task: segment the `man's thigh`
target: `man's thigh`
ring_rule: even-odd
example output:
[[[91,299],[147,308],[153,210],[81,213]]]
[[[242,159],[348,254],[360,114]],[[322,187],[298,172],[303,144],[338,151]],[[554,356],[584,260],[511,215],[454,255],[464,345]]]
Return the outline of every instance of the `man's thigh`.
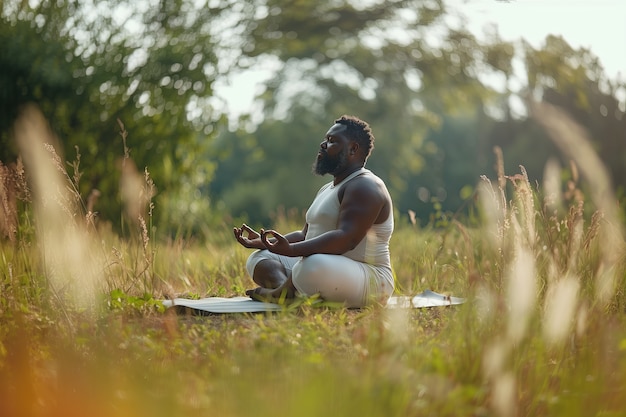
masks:
[[[316,254],[303,258],[294,265],[292,276],[293,283],[298,292],[304,295],[310,296],[318,294],[326,301],[341,302],[350,307],[363,307],[367,302],[369,293],[370,277],[369,271],[360,263],[341,255]]]

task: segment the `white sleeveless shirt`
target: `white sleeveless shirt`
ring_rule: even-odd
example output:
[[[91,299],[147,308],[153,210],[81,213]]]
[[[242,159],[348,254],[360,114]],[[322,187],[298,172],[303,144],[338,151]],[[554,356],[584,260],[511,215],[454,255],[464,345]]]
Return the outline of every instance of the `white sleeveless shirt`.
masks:
[[[326,232],[337,229],[340,205],[338,194],[339,188],[357,176],[364,175],[376,176],[370,171],[362,167],[347,177],[340,183],[336,185],[331,182],[323,186],[318,192],[314,200],[306,213],[306,220],[308,227],[305,240],[316,237]],[[391,265],[389,249],[389,243],[394,227],[393,208],[389,207],[389,217],[383,223],[373,224],[359,244],[353,249],[342,255],[357,261],[379,267],[391,269]]]

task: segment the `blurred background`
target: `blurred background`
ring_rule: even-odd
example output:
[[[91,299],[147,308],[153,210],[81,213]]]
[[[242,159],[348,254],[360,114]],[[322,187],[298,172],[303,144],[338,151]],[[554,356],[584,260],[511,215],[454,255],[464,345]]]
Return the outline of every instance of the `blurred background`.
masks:
[[[523,164],[532,183],[541,184],[547,161],[557,162],[564,178],[571,174],[570,163],[532,116],[530,102],[543,102],[559,106],[588,131],[594,149],[607,167],[623,211],[626,174],[626,5],[618,0],[583,1],[343,0],[275,0],[29,1],[0,1],[0,160],[6,167],[19,162],[14,136],[14,121],[33,103],[42,111],[55,137],[53,145],[72,171],[84,202],[89,200],[98,222],[119,231],[123,223],[123,181],[125,169],[150,178],[154,185],[154,224],[164,236],[203,236],[218,228],[227,229],[243,221],[268,226],[279,212],[301,216],[321,184],[330,180],[311,175],[311,165],[326,129],[342,114],[354,114],[369,122],[378,141],[367,166],[387,182],[401,222],[432,224],[434,212],[447,212],[471,218],[472,200],[481,175],[495,177],[494,147],[502,148],[507,174],[518,174]]]

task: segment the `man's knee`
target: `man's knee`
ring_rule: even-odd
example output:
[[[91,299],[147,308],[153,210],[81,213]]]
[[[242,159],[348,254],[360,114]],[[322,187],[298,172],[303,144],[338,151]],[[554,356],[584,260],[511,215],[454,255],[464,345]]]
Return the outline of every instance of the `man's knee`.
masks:
[[[253,270],[253,274],[256,276],[262,275],[264,276],[272,274],[275,271],[280,271],[285,270],[281,263],[276,260],[272,259],[262,259],[254,266]]]
[[[283,284],[288,279],[287,272],[282,263],[274,259],[263,259],[257,263],[254,269],[252,277],[253,281],[262,287],[267,288],[277,288]]]
[[[250,254],[246,262],[246,269],[250,277],[252,277],[257,264],[266,258],[263,253],[267,251],[265,250],[256,250]]]

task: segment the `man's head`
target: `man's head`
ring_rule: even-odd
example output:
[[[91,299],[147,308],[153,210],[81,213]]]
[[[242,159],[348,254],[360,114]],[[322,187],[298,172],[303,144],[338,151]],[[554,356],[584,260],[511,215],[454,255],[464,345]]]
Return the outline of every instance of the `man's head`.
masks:
[[[320,146],[320,151],[313,167],[313,172],[320,175],[329,174],[335,175],[352,166],[363,166],[373,149],[374,137],[368,124],[365,122],[353,116],[343,116],[336,120],[334,125],[327,132],[324,140]]]
[[[368,123],[355,116],[343,115],[339,119],[335,120],[335,124],[340,124],[346,126],[345,135],[352,140],[358,143],[360,151],[363,151],[364,163],[365,163],[370,155],[374,147],[375,138]]]

